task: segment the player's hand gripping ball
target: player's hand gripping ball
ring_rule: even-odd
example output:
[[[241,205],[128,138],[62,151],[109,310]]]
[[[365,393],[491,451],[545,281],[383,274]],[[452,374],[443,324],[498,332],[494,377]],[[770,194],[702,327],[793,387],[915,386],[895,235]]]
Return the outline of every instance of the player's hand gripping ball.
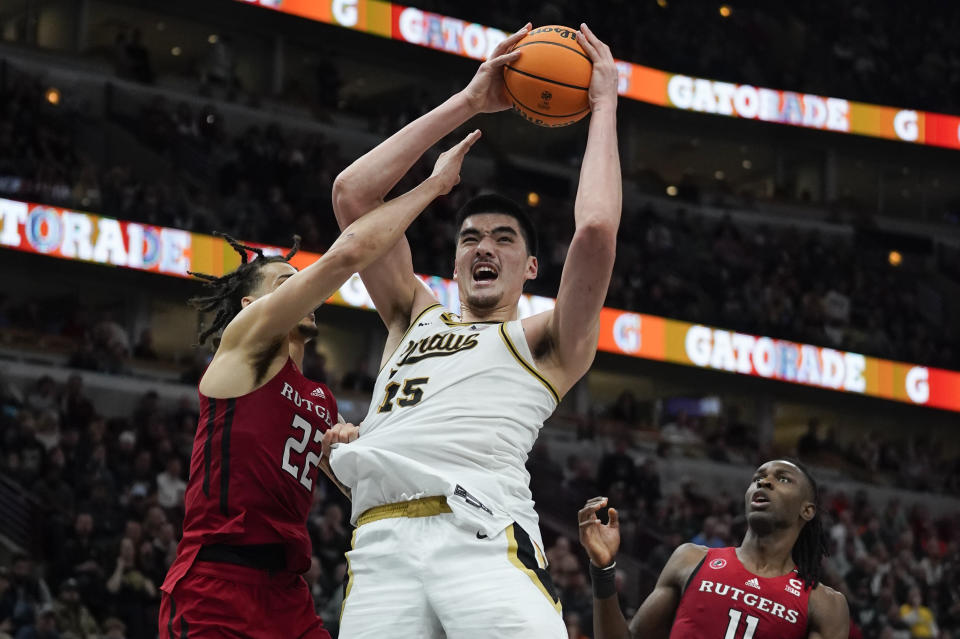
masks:
[[[533,29],[514,46],[513,50],[522,52],[519,58],[504,66],[504,82],[514,110],[531,123],[546,127],[563,127],[582,119],[590,110],[588,95],[593,67],[591,59],[577,40],[577,31],[569,27],[550,25]]]

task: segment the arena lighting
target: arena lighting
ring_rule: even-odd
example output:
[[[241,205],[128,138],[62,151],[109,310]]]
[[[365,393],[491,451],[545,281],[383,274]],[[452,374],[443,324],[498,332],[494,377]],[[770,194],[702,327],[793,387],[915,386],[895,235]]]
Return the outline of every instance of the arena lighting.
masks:
[[[668,185],[666,188],[666,192],[668,196],[674,197],[678,194],[678,190],[676,186],[674,185]]]
[[[211,44],[215,44],[217,43],[219,39],[217,34],[210,34],[207,39],[208,43]]]
[[[662,8],[667,8],[668,4],[667,0],[656,0],[658,6]]]
[[[897,267],[901,265],[903,260],[902,255],[899,251],[891,250],[889,253],[888,258],[889,264],[892,266]]]
[[[171,50],[171,54],[174,56],[180,56],[182,52],[182,50],[180,46],[173,46]]]
[[[723,170],[719,170],[715,171],[714,176],[716,180],[721,180],[725,179],[725,174]]]
[[[540,202],[540,197],[538,193],[532,191],[527,194],[527,202],[528,206],[533,207],[537,207]]]
[[[50,87],[45,93],[45,98],[50,104],[55,106],[59,105],[61,97],[60,91],[54,87]]]
[[[721,5],[719,8],[719,13],[721,17],[726,18],[730,17],[732,12],[731,8],[727,5]]]
[[[723,82],[672,73],[624,61],[617,61],[619,73],[619,94],[627,98],[665,107],[849,134],[867,136],[960,150],[960,117],[950,115],[855,102],[844,99]],[[233,0],[249,5],[254,5],[317,21],[476,59],[483,59],[508,34],[503,30],[382,0]]]
[[[752,169],[752,161],[748,159],[744,159],[742,162],[742,167],[747,170]]]
[[[600,317],[599,351],[849,393],[952,411],[960,413],[960,372],[886,360],[849,352],[747,334],[655,316],[604,308]],[[172,228],[123,221],[56,207],[0,198],[0,248],[189,279],[188,270],[221,276],[239,266],[239,257],[221,238]],[[331,304],[373,310],[373,301],[356,274],[327,301]],[[459,313],[457,283],[439,276],[418,276],[446,308]],[[519,317],[527,317],[554,307],[555,299],[524,294],[519,303]],[[292,257],[291,265],[303,269],[320,256],[303,250]],[[267,255],[283,255],[287,249],[252,243]]]

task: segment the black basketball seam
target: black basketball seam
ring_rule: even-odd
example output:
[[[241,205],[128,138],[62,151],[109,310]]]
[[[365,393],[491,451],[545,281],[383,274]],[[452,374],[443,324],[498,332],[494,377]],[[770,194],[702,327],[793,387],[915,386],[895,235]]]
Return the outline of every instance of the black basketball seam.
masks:
[[[527,110],[533,113],[544,116],[557,118],[572,117],[580,114],[589,111],[589,107],[577,112],[570,114],[564,114],[558,115],[540,112],[529,107],[520,101],[510,90],[508,86],[504,83],[506,89],[511,98],[518,104],[522,106]]]
[[[515,68],[507,64],[505,68],[528,77],[565,87],[585,91],[589,91],[589,87],[584,87],[553,80],[532,74]]]
[[[512,50],[515,50],[527,46],[538,44],[545,44],[559,46],[567,49],[582,57],[592,64],[592,60],[582,52],[572,47],[561,43],[548,41],[536,41],[523,44],[515,45]]]

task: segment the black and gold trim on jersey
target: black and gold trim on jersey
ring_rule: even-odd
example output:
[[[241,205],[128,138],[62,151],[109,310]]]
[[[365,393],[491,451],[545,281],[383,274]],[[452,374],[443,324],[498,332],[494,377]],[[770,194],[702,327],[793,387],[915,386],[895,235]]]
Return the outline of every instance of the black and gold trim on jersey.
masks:
[[[354,576],[351,565],[349,553],[346,554],[347,569],[344,587],[344,594],[341,606],[339,618],[342,621],[343,612],[354,581]],[[357,528],[354,528],[351,538],[350,550],[355,549]]]
[[[380,369],[381,372],[386,366],[386,363],[392,360],[396,353],[404,343],[407,336],[414,327],[416,327],[419,322],[425,314],[435,308],[443,306],[438,302],[428,306],[425,308],[413,318],[407,328],[398,341],[396,346],[390,356],[384,360],[384,364]]]
[[[509,351],[521,366],[545,386],[558,404],[561,400],[558,392],[549,380],[539,373],[533,365],[524,360],[509,336],[506,329],[506,323],[501,323],[499,331],[503,340]]]
[[[441,314],[440,319],[448,326],[467,326],[485,324],[497,324],[502,323],[498,320],[486,321],[477,321],[465,322],[458,319],[453,319],[459,317],[449,312]]]
[[[508,558],[511,563],[528,576],[533,583],[548,600],[558,613],[562,613],[561,603],[551,577],[545,568],[541,566],[538,560],[539,550],[522,527],[513,522],[506,530],[508,545]]]

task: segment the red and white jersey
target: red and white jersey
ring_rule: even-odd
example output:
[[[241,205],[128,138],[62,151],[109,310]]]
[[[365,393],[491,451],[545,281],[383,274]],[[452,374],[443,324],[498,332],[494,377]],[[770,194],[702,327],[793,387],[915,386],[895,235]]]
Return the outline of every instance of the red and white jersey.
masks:
[[[286,549],[286,569],[300,574],[310,567],[312,550],[306,523],[313,500],[312,494],[319,472],[316,467],[322,456],[322,434],[337,422],[337,403],[328,387],[305,378],[289,358],[283,368],[263,386],[243,396],[229,399],[208,398],[199,392],[200,416],[191,459],[190,474],[185,497],[184,530],[176,558],[161,589],[169,593],[190,568],[201,546],[208,544],[248,545],[263,544],[283,544]]]
[[[762,577],[747,571],[737,556],[736,547],[709,549],[706,556],[689,580],[681,598],[669,639],[800,639],[807,636],[808,603],[810,591],[806,590],[796,571],[777,577]]]

